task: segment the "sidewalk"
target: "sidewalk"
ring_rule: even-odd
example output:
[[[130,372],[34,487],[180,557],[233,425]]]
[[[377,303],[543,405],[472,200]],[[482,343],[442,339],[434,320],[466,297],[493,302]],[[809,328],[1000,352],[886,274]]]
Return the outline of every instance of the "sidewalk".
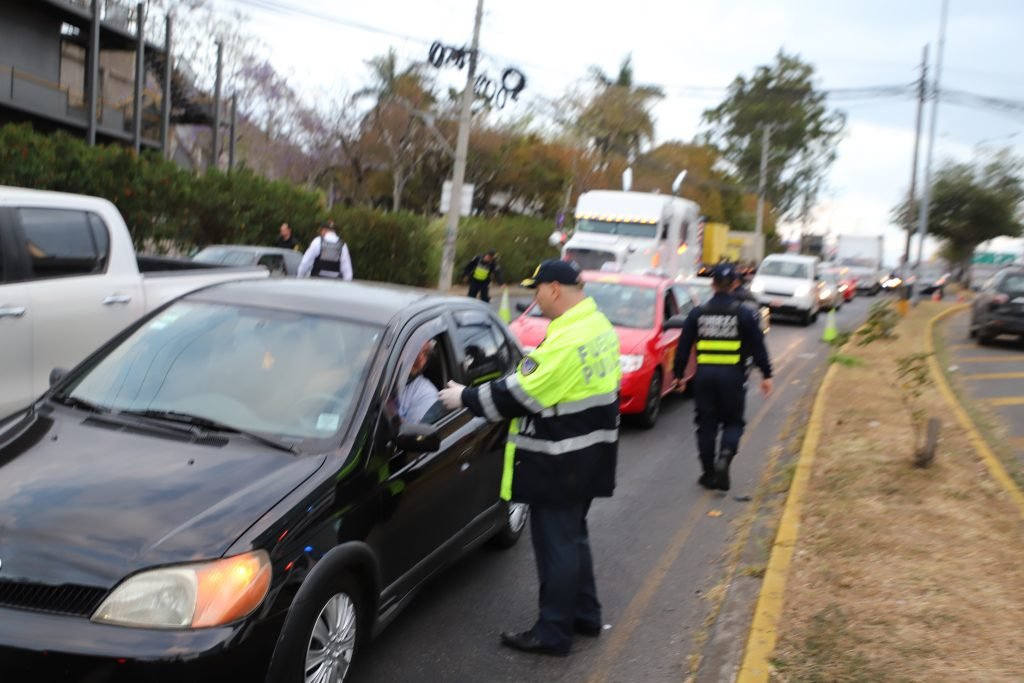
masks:
[[[934,316],[954,308],[949,304],[926,302],[914,309],[897,327],[898,339],[843,347],[848,362],[833,364],[816,400],[764,579],[738,681],[1024,681],[1024,631],[1020,622],[1024,603],[1024,496],[989,448],[950,389],[934,357],[913,355],[930,353]],[[913,425],[914,417],[938,416],[943,422],[935,462],[925,470],[911,466],[918,436]],[[927,365],[932,381],[916,399],[900,386],[899,362]]]

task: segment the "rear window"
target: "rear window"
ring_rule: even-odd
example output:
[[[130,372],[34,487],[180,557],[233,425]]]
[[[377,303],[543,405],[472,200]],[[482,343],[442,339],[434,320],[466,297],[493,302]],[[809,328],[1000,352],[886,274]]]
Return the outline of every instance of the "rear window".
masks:
[[[808,264],[801,262],[778,260],[766,260],[761,266],[757,274],[763,275],[805,279],[809,279],[809,268]]]

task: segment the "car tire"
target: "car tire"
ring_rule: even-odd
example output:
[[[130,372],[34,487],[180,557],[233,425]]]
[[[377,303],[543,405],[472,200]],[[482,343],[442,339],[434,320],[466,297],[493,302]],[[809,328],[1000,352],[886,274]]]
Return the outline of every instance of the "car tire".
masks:
[[[801,325],[805,326],[810,326],[816,319],[816,314],[809,310],[805,313],[804,313],[801,319]]]
[[[656,369],[653,374],[649,386],[648,393],[645,403],[643,412],[638,415],[637,422],[643,429],[649,429],[654,427],[660,412],[662,383],[661,372]]]
[[[504,516],[499,532],[491,540],[491,545],[497,548],[504,549],[510,548],[517,543],[525,528],[529,519],[529,506],[524,503],[502,501]]]
[[[345,680],[368,635],[369,625],[365,612],[365,597],[362,587],[351,573],[345,572],[330,577],[316,585],[313,591],[302,600],[293,602],[286,617],[273,659],[274,665],[268,679],[285,683],[305,683],[315,668],[306,664],[319,654],[325,659],[316,666],[334,666],[341,676],[335,679],[340,682]]]

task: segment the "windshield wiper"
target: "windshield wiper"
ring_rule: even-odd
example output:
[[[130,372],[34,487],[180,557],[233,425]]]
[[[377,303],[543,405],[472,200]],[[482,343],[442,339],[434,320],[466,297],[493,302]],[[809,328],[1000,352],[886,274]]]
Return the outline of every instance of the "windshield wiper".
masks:
[[[66,395],[55,395],[50,398],[56,402],[69,407],[76,408],[96,413],[110,413],[110,408],[96,404],[80,398],[64,394]]]
[[[297,455],[301,452],[295,447],[264,436],[260,434],[235,427],[206,417],[170,410],[147,409],[145,410],[127,410],[119,411],[118,415],[127,415],[180,424],[188,425],[198,430],[224,433],[239,434],[264,445],[275,449],[292,453]]]

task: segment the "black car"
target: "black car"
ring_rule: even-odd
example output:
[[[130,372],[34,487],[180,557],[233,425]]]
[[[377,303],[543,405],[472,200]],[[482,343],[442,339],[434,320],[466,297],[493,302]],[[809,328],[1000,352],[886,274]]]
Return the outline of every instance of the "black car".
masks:
[[[1001,334],[1015,335],[1024,338],[1024,267],[1002,269],[983,285],[972,303],[969,332],[971,337],[976,338],[979,344],[986,344]]]
[[[482,302],[423,291],[362,283],[270,280],[222,284],[182,297],[133,325],[55,383],[33,407],[0,423],[0,679],[7,681],[344,681],[352,657],[443,567],[486,541],[510,547],[520,536],[529,510],[499,499],[507,424],[488,422],[463,410],[448,412],[433,398],[449,378],[470,385],[510,372],[521,356],[507,329]]]

